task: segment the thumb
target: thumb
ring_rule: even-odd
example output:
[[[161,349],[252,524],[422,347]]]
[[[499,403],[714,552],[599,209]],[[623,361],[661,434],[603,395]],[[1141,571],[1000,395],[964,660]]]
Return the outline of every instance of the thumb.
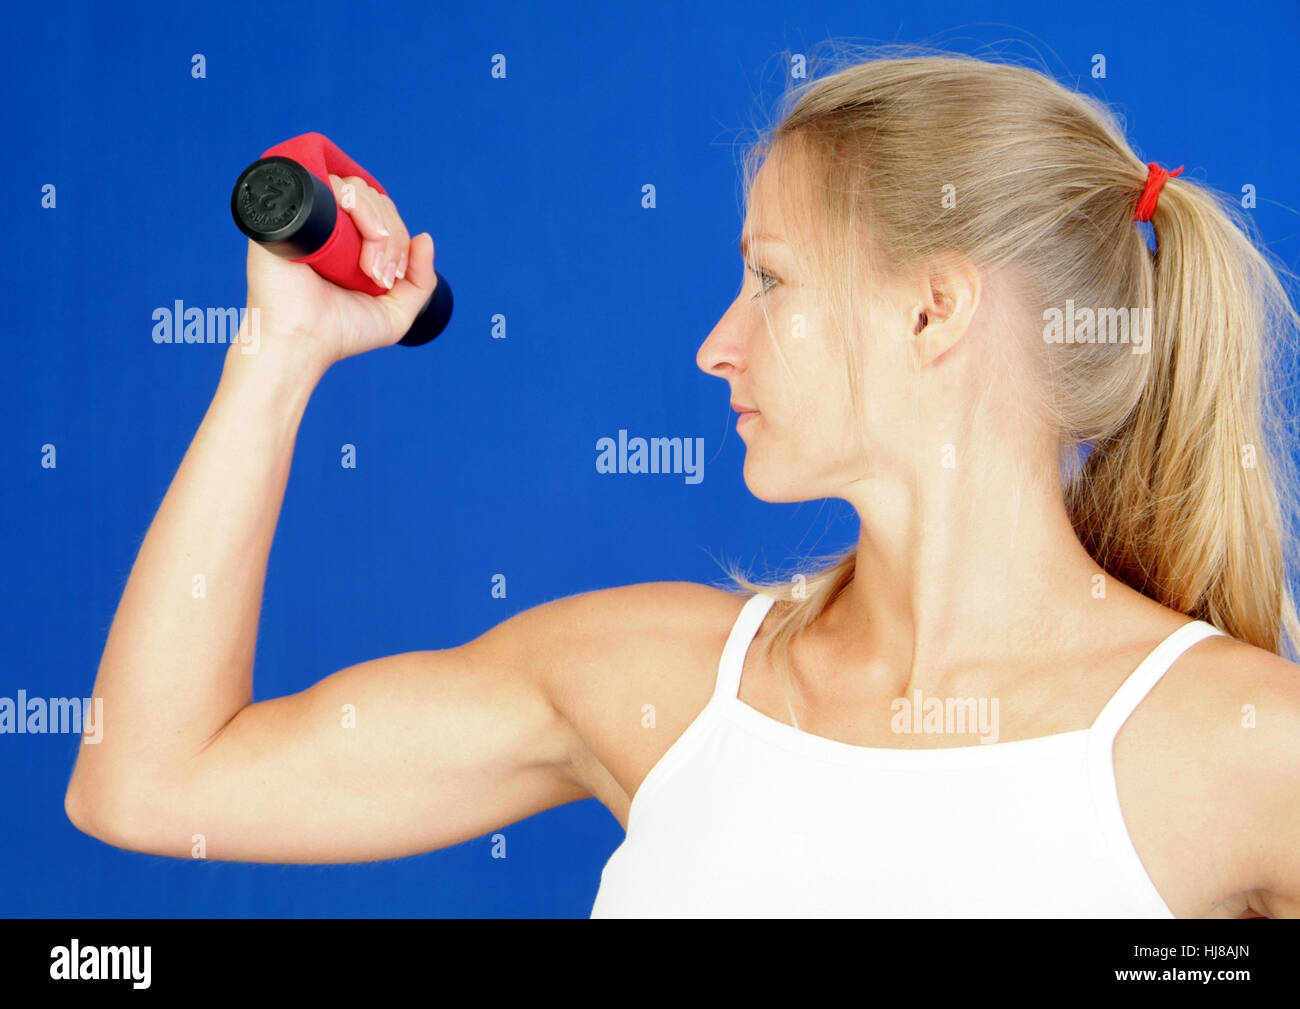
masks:
[[[393,288],[381,297],[390,305],[398,317],[401,334],[406,333],[421,310],[433,295],[436,284],[436,276],[433,265],[434,255],[434,243],[429,232],[423,232],[410,239],[407,266],[404,278],[396,281]]]

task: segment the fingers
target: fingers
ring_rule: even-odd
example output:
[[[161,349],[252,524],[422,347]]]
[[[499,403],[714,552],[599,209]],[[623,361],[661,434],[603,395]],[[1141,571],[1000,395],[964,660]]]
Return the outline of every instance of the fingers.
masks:
[[[374,194],[380,216],[389,234],[382,252],[376,251],[372,264],[372,274],[376,276],[381,285],[391,290],[396,280],[400,279],[404,276],[407,264],[403,259],[408,253],[410,236],[391,198],[383,194]]]
[[[397,323],[401,333],[405,333],[434,292],[436,284],[436,274],[434,268],[434,243],[428,232],[422,232],[409,241],[409,247],[404,278],[396,281],[391,291],[380,300],[393,302],[400,314]]]
[[[378,285],[391,290],[395,282],[404,276],[407,268],[409,234],[390,198],[374,189],[363,179],[355,176],[341,177],[330,174],[329,179],[339,205],[350,214],[362,238],[359,266],[374,278]]]
[[[433,295],[436,284],[434,265],[434,245],[431,235],[425,232],[411,238],[392,200],[371,187],[364,179],[355,176],[341,177],[330,174],[329,179],[340,207],[350,214],[362,239],[359,265],[389,292],[377,299],[391,315],[394,333],[404,334]]]

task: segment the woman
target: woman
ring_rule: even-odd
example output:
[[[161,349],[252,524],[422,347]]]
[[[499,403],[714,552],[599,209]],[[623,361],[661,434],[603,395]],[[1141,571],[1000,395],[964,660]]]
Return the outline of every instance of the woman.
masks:
[[[69,817],[81,830],[121,847],[187,858],[200,836],[210,859],[328,863],[396,857],[453,845],[557,805],[595,796],[630,832],[605,869],[592,915],[1285,916],[1300,914],[1300,679],[1284,654],[1299,630],[1283,564],[1292,479],[1272,445],[1264,351],[1298,321],[1271,267],[1209,190],[1142,165],[1103,108],[1031,71],[958,56],[860,62],[793,90],[780,123],[749,158],[743,252],[750,278],[698,352],[699,367],[729,383],[751,492],[765,501],[848,500],[862,522],[857,548],[823,571],[765,587],[736,575],[746,594],[671,581],[565,597],[519,614],[459,648],[390,656],[344,669],[297,695],[252,704],[251,672],[263,578],[299,423],[314,385],[335,360],[397,342],[433,288],[433,241],[408,235],[391,201],[351,178],[364,266],[392,290],[377,299],[347,291],[249,245],[249,305],[261,308],[260,352],[230,348],[216,396],[144,541],[109,635],[95,690],[112,720],[101,744],[83,748],[66,797]],[[213,587],[199,607],[188,590],[196,571]],[[1135,221],[1150,218],[1158,244],[1154,256]]]

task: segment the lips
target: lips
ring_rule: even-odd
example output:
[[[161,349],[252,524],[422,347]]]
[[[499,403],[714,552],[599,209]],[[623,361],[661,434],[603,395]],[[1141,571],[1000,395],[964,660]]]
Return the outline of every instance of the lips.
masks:
[[[738,413],[737,428],[741,428],[748,421],[750,421],[760,413],[754,408],[747,405],[733,401],[730,405],[732,409]]]

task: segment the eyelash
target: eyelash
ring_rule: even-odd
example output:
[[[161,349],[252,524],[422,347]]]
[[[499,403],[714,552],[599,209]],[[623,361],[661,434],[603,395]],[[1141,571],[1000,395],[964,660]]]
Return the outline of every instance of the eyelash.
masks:
[[[746,269],[758,279],[762,285],[757,293],[752,297],[757,298],[767,293],[771,290],[771,286],[767,286],[767,282],[770,281],[774,284],[778,282],[776,277],[765,271],[748,265]]]

